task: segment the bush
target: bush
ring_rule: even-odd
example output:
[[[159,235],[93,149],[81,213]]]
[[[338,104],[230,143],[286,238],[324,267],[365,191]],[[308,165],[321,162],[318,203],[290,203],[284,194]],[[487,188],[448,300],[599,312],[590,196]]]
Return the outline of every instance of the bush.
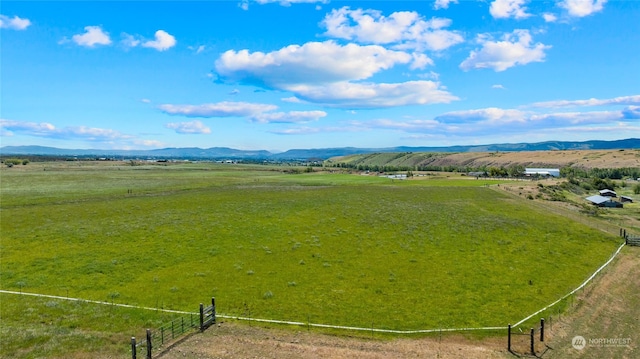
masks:
[[[640,194],[640,184],[636,184],[633,188],[633,193],[636,194]]]
[[[25,165],[30,162],[26,158],[25,160],[14,158],[11,159],[5,159],[4,162],[7,167],[13,167],[14,165],[18,165],[22,164]]]

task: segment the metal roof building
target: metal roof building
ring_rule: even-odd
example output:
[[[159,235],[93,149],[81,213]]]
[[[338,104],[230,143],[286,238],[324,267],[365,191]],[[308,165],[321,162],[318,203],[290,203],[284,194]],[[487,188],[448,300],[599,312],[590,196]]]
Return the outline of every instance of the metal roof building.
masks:
[[[607,189],[602,189],[604,190],[600,190],[599,192],[601,196],[612,197],[617,197],[617,193],[614,191]]]
[[[528,176],[536,176],[534,175],[543,176],[547,176],[560,177],[560,170],[555,168],[525,168],[525,172],[524,174]]]
[[[609,197],[607,197],[599,195],[596,195],[588,197],[585,199],[600,207],[609,207],[620,208],[623,206],[622,203],[614,201]]]

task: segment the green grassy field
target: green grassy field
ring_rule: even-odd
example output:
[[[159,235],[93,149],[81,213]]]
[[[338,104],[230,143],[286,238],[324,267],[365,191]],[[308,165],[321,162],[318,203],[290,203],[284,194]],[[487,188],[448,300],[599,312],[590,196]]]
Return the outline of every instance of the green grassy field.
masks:
[[[620,240],[532,207],[528,204],[484,187],[492,181],[447,178],[401,181],[371,176],[323,173],[286,174],[274,167],[189,164],[162,166],[127,166],[120,164],[67,163],[63,164],[29,164],[28,168],[1,169],[1,289],[58,295],[152,307],[192,311],[215,295],[220,313],[261,318],[402,330],[464,327],[499,326],[514,323],[575,288],[612,254]],[[73,305],[0,294],[3,331],[19,331],[42,326],[36,313],[23,318],[24,305],[37,313],[50,313]],[[147,314],[128,315],[127,326],[116,325],[118,309],[109,319],[75,325],[98,333],[101,341],[130,336],[138,322],[140,329],[163,319]],[[32,339],[10,336],[1,349],[30,346],[31,340],[45,340],[47,333]]]

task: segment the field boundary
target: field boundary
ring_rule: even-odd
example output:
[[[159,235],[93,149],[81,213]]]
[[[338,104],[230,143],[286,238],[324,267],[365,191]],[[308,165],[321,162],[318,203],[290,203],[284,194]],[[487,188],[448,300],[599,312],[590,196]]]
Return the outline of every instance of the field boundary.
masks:
[[[589,277],[579,286],[559,299],[539,310],[518,322],[511,328],[515,328],[533,317],[538,314],[554,306],[563,300],[572,295],[584,287],[595,278],[596,275],[598,274],[615,259],[626,243],[622,243],[610,258]]]
[[[140,309],[156,311],[160,311],[169,313],[182,314],[198,314],[195,312],[191,312],[175,310],[156,308],[140,306],[132,305],[101,301],[90,300],[79,298],[67,297],[51,295],[17,291],[0,290],[0,293],[19,295],[38,297],[71,301],[88,303],[95,304],[115,306],[127,308]]]
[[[220,318],[244,321],[300,326],[357,331],[394,334],[422,334],[444,332],[485,331],[507,330],[509,326],[496,326],[469,328],[445,328],[413,330],[400,330],[343,326],[326,324],[268,319],[255,318],[220,314],[216,314],[216,317]],[[93,300],[33,293],[0,290],[0,293],[30,296],[47,298],[105,305],[109,305],[121,307],[157,311],[180,314],[198,314],[193,312],[164,309]],[[554,306],[584,287],[590,282],[606,267],[616,258],[626,243],[622,243],[608,260],[601,266],[579,286],[552,303],[548,305],[510,326],[512,329],[517,327],[538,314]]]
[[[443,332],[484,330],[499,330],[506,329],[506,326],[473,328],[448,328],[415,330],[396,330],[343,326],[305,322],[288,321],[280,320],[255,318],[220,314],[216,314],[217,318],[245,321],[290,325],[324,328],[349,330],[397,334],[413,334]],[[35,293],[0,290],[1,293],[64,300],[122,307],[127,308],[139,309],[155,311],[160,311],[179,314],[199,314],[195,312],[182,311],[156,308],[116,303],[102,301],[88,300],[80,298],[67,297]]]

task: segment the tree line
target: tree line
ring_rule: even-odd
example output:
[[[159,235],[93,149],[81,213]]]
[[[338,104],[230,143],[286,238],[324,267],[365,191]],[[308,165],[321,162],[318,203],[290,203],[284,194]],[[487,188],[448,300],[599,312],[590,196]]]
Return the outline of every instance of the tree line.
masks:
[[[394,165],[362,164],[354,164],[342,162],[336,163],[325,163],[325,167],[329,167],[349,169],[361,171],[382,172],[396,172],[419,171],[470,173],[479,173],[491,177],[524,177],[525,167],[518,164],[507,166],[481,166],[477,167],[469,166],[447,165],[443,166],[431,165],[414,165],[416,166],[404,165],[400,166]],[[559,169],[561,177],[568,178],[592,178],[618,180],[626,178],[631,178],[635,179],[640,178],[640,168],[629,167],[619,168],[589,168],[563,167]]]

